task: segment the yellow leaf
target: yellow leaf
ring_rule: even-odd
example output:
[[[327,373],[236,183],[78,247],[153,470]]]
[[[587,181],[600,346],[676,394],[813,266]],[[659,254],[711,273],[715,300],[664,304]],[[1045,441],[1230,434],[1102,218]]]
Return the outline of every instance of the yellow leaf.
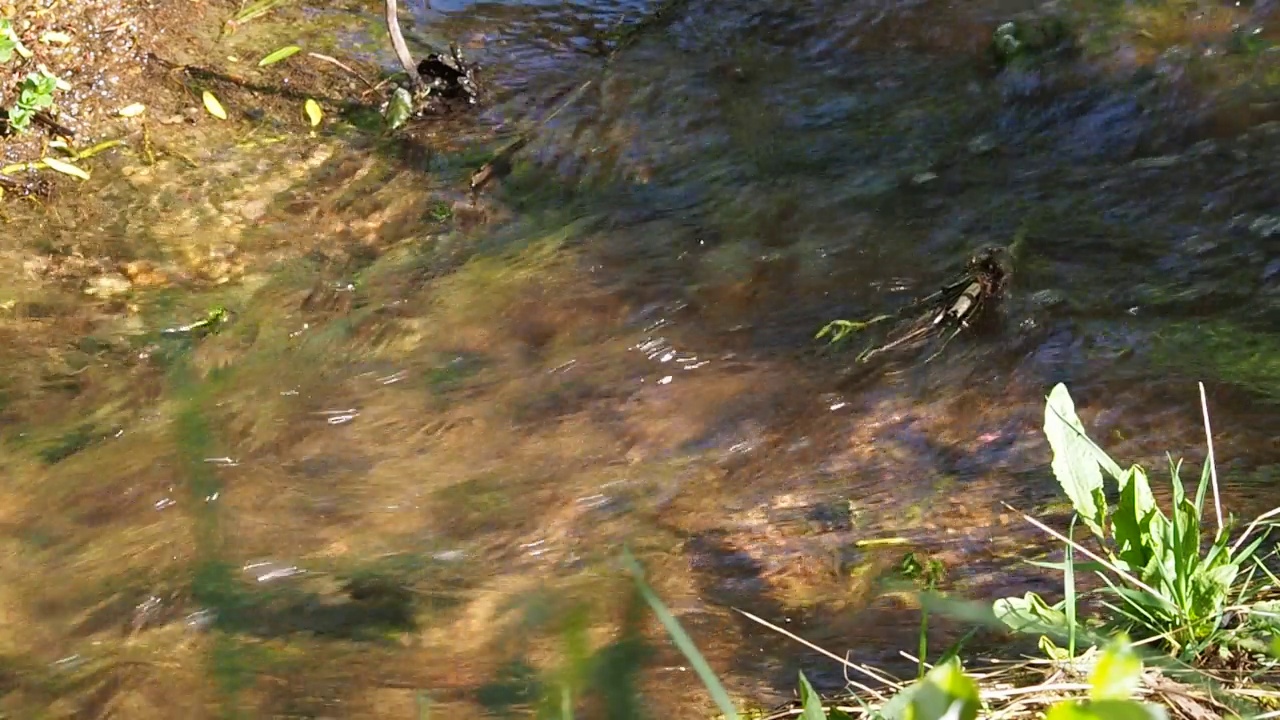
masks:
[[[90,177],[89,173],[76,165],[50,157],[44,157],[41,161],[50,168],[56,171],[87,181]]]
[[[129,118],[141,115],[146,109],[142,103],[133,103],[119,110],[118,114],[123,117]]]
[[[202,95],[203,103],[206,110],[215,117],[221,120],[226,120],[228,116],[226,112],[216,97],[210,92],[206,90]]]
[[[312,127],[318,126],[322,120],[323,114],[319,104],[313,99],[308,98],[304,104],[304,110]]]
[[[65,45],[70,43],[72,39],[68,33],[60,31],[46,31],[39,38],[40,42],[47,44],[52,44]]]

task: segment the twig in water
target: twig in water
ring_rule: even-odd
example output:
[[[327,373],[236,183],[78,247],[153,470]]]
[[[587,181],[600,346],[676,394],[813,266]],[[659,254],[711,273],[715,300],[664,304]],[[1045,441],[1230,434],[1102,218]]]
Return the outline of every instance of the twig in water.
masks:
[[[853,663],[810,642],[751,613],[734,607],[735,611],[754,622],[796,641],[817,652],[831,658],[845,667],[859,672],[873,680],[896,690],[901,690],[902,685],[884,674],[864,666]],[[853,682],[852,684],[860,689],[873,695],[882,702],[888,701],[886,697],[875,689],[860,683]]]
[[[371,89],[376,89],[376,86],[357,71],[333,57],[313,52],[308,52],[308,56],[318,60],[332,64],[348,73],[362,82]]]
[[[57,122],[51,114],[42,110],[35,113],[34,118],[37,122],[44,125],[58,134],[68,138],[76,136],[74,130]]]

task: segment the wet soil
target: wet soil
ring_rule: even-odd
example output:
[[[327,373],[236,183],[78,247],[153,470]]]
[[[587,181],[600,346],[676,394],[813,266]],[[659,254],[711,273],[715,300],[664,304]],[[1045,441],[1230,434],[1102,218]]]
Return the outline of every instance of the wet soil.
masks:
[[[907,547],[945,561],[950,593],[984,602],[1032,589],[1052,595],[1055,579],[1022,561],[1054,550],[1001,503],[1063,520],[1040,429],[1046,389],[1066,381],[1093,433],[1117,459],[1163,469],[1165,451],[1202,459],[1195,380],[1208,382],[1227,503],[1247,517],[1275,504],[1280,371],[1275,362],[1278,126],[1266,122],[1275,53],[1201,53],[1230,43],[1233,25],[1269,27],[1274,9],[1170,8],[1157,18],[1073,6],[1084,54],[1067,62],[997,73],[985,47],[993,28],[1031,3],[745,3],[685,4],[670,26],[621,55],[592,91],[538,134],[508,176],[472,205],[465,182],[489,150],[598,70],[597,33],[640,7],[469,3],[404,8],[414,52],[458,38],[480,64],[490,100],[481,113],[386,134],[369,122],[378,97],[350,73],[304,54],[260,70],[256,60],[286,43],[340,59],[373,83],[395,68],[373,4],[286,4],[225,34],[230,5],[136,19],[156,41],[134,47],[147,95],[103,95],[101,108],[145,101],[148,114],[85,131],[129,143],[83,162],[93,176],[47,203],[8,203],[0,271],[0,709],[21,717],[414,717],[425,695],[440,714],[527,715],[565,657],[563,638],[579,622],[604,676],[617,679],[637,648],[623,631],[633,597],[616,559],[626,545],[736,694],[764,704],[788,697],[797,667],[828,689],[841,683],[838,668],[743,620],[731,608],[748,609],[857,660],[899,667],[919,621],[910,599],[881,584]],[[936,362],[905,358],[850,386],[853,353],[828,353],[812,336],[828,319],[870,317],[946,281],[975,249],[1022,234],[1027,248],[994,331],[961,335]],[[635,680],[659,718],[708,717],[705,694],[653,622],[639,632],[650,646]],[[321,100],[326,120],[313,131],[300,109],[307,96]],[[935,620],[935,648],[962,634],[961,623]],[[199,106],[206,88],[229,110],[221,122]],[[583,717],[608,717],[608,698],[592,697]],[[211,333],[186,326],[221,317]]]
[[[149,61],[151,54],[187,53],[200,37],[199,30],[215,28],[226,14],[235,10],[231,3],[130,2],[115,0],[67,3],[34,1],[15,3],[2,11],[33,56],[25,59],[17,56],[0,69],[6,107],[14,101],[22,79],[42,66],[68,83],[69,89],[54,91],[55,104],[51,114],[58,124],[72,132],[73,147],[87,148],[100,141],[134,134],[141,120],[130,120],[120,117],[119,110],[136,102],[157,105],[151,112],[169,110],[175,99],[157,91],[162,76]],[[50,140],[65,134],[61,130],[36,122],[28,133],[12,133],[0,141],[0,162],[10,165],[42,158]]]

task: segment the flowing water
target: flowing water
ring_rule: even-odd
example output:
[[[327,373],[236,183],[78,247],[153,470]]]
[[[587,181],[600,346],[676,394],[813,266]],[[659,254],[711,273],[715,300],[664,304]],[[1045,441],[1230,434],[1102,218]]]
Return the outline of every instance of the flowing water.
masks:
[[[1199,465],[1204,444],[1195,381],[1206,381],[1227,503],[1247,517],[1277,501],[1280,285],[1280,124],[1280,53],[1267,49],[1275,4],[1062,5],[1086,52],[997,74],[985,52],[995,26],[1039,5],[1028,1],[685,1],[617,58],[581,100],[540,131],[508,177],[471,207],[463,192],[477,142],[543,115],[604,63],[590,52],[592,34],[651,9],[643,3],[410,3],[404,12],[414,49],[457,38],[484,69],[491,100],[479,119],[420,125],[402,142],[349,131],[289,131],[266,143],[198,125],[186,150],[150,164],[123,153],[48,210],[10,203],[0,266],[0,597],[3,711],[14,717],[416,717],[423,692],[442,716],[520,714],[561,660],[565,628],[579,626],[619,664],[631,585],[616,561],[627,545],[733,692],[765,704],[787,696],[799,666],[827,688],[839,684],[839,668],[741,619],[730,608],[750,610],[859,661],[893,665],[915,642],[916,612],[898,596],[876,593],[873,578],[903,552],[859,549],[858,541],[898,537],[947,563],[949,591],[983,601],[1055,582],[1020,561],[1050,547],[1002,503],[1031,512],[1057,500],[1040,426],[1047,389],[1067,382],[1092,433],[1120,460],[1162,469],[1166,449]],[[960,334],[934,362],[910,357],[854,382],[854,352],[829,352],[812,337],[830,319],[875,316],[939,287],[980,247],[1024,238],[1011,294],[993,331]],[[315,4],[247,25],[239,40],[262,54],[302,33],[338,32],[336,52],[390,66],[372,6]],[[709,706],[683,659],[647,624],[651,647],[638,680],[657,718],[707,718]],[[169,331],[213,315],[230,313],[216,333]],[[940,622],[939,644],[964,630]]]

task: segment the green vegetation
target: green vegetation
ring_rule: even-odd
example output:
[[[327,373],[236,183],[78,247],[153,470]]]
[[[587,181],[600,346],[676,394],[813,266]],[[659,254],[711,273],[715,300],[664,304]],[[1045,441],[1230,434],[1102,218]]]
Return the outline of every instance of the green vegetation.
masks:
[[[23,44],[13,28],[12,23],[8,18],[0,18],[0,64],[7,63],[12,59],[15,54],[25,58],[30,57],[31,53]]]
[[[1280,398],[1280,339],[1274,334],[1227,320],[1172,323],[1162,327],[1151,343],[1153,358],[1157,366],[1181,373],[1210,377],[1217,381],[1231,384],[1274,401]]]
[[[801,672],[793,705],[771,713],[741,711],[680,623],[645,580],[643,569],[628,551],[622,558],[638,592],[707,689],[722,718],[834,720],[857,717],[891,720],[970,720],[977,717],[1030,718],[1065,720],[1189,717],[1249,717],[1280,700],[1280,693],[1254,680],[1280,666],[1272,639],[1280,628],[1280,605],[1268,600],[1279,583],[1259,552],[1280,509],[1262,514],[1233,539],[1234,520],[1221,511],[1207,410],[1204,418],[1210,451],[1193,499],[1186,496],[1180,477],[1181,463],[1171,462],[1172,484],[1169,513],[1160,507],[1140,465],[1123,470],[1088,438],[1065,386],[1057,385],[1047,400],[1044,429],[1053,451],[1052,470],[1075,510],[1067,536],[1034,519],[1026,518],[1064,544],[1065,562],[1036,564],[1064,572],[1064,599],[1052,605],[1034,594],[996,601],[993,616],[1016,632],[1039,634],[1044,660],[1004,662],[986,673],[967,668],[955,646],[933,665],[927,659],[928,603],[922,615],[918,679],[903,683],[881,671],[854,664],[756,616],[738,611],[745,617],[816,650],[881,686],[877,688],[851,681],[854,693],[823,700]],[[537,686],[544,696],[538,718],[572,718],[584,674],[560,675],[561,680]],[[912,552],[898,569],[927,593],[935,593],[945,568]],[[1077,521],[1089,529],[1094,550],[1072,537]],[[1102,583],[1091,591],[1077,585],[1082,573],[1096,574]],[[569,661],[588,657],[577,635]],[[1202,521],[1210,493],[1213,497],[1213,525]],[[1106,488],[1104,474],[1117,484]],[[1224,667],[1254,669],[1231,672]]]
[[[15,131],[21,132],[27,130],[36,114],[53,106],[53,94],[56,89],[66,89],[66,84],[42,67],[38,72],[29,73],[19,87],[19,95],[17,101],[8,108],[8,121],[11,128]]]
[[[1053,470],[1078,515],[1093,536],[1100,551],[1093,552],[1069,538],[1054,534],[1092,561],[1078,566],[1096,573],[1106,585],[1101,594],[1112,616],[1099,627],[1107,630],[1128,629],[1164,646],[1174,657],[1189,662],[1215,656],[1225,659],[1265,649],[1254,644],[1252,638],[1275,630],[1271,612],[1250,612],[1265,604],[1263,596],[1275,587],[1274,577],[1256,554],[1271,528],[1268,512],[1252,522],[1233,542],[1230,533],[1235,519],[1225,518],[1218,502],[1217,480],[1211,447],[1193,500],[1187,497],[1180,476],[1181,462],[1171,462],[1171,512],[1168,516],[1158,505],[1142,466],[1123,470],[1085,434],[1065,387],[1057,386],[1049,399],[1044,427],[1054,452]],[[1032,593],[1023,598],[998,602],[996,611],[1009,625],[1068,633],[1072,629],[1061,606],[1050,607]],[[1213,489],[1216,529],[1205,528],[1202,522],[1208,490]],[[1113,511],[1108,504],[1103,472],[1116,482],[1119,502]],[[1229,622],[1228,607],[1250,618],[1238,626]]]

